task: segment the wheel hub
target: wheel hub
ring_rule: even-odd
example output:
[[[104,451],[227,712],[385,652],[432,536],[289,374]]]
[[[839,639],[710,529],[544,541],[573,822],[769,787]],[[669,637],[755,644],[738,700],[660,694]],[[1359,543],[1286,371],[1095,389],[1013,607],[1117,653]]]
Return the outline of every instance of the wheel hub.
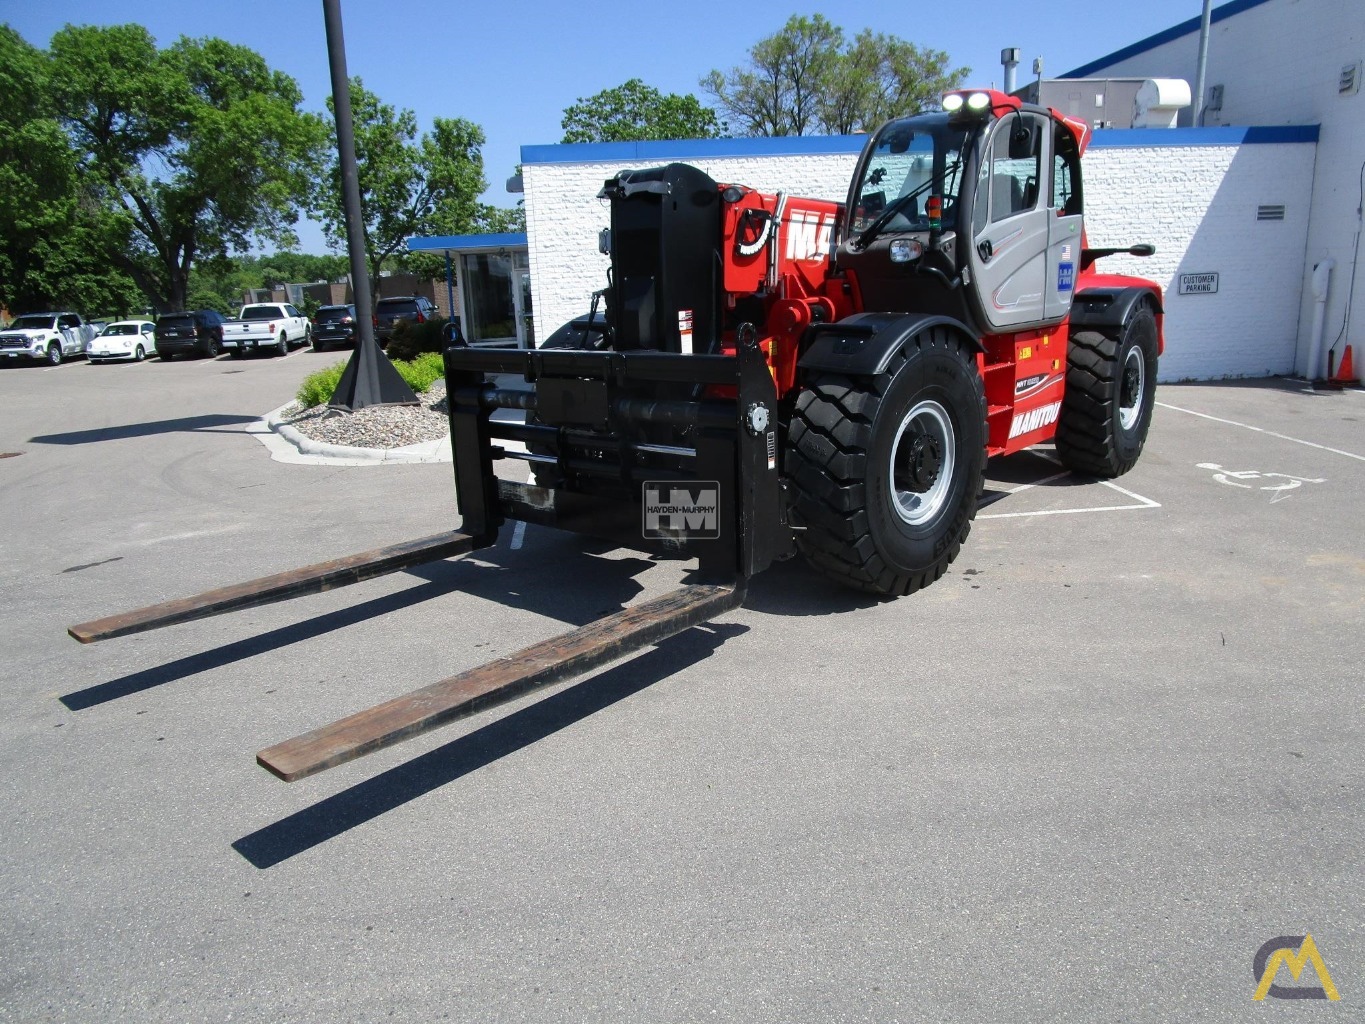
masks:
[[[924,399],[914,405],[903,417],[894,439],[888,465],[892,483],[891,503],[894,511],[908,526],[921,527],[933,522],[948,506],[953,488],[956,460],[956,435],[951,418],[944,406],[934,399]]]
[[[1126,407],[1131,407],[1136,403],[1140,385],[1140,375],[1136,367],[1130,365],[1124,370],[1122,385],[1121,404]]]
[[[1132,347],[1125,356],[1119,384],[1119,406],[1118,413],[1120,427],[1126,431],[1134,430],[1143,413],[1145,381],[1145,369],[1143,353],[1136,347]]]
[[[924,433],[917,432],[902,441],[905,462],[896,482],[898,489],[922,494],[931,489],[938,479],[943,463],[943,453],[941,445],[935,437]]]

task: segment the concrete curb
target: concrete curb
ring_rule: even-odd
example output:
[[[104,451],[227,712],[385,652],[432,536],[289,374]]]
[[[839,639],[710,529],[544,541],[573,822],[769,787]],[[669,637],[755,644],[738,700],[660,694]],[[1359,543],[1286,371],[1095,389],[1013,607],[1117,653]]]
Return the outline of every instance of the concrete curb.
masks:
[[[381,449],[325,443],[308,438],[296,429],[283,421],[282,413],[292,402],[265,415],[248,429],[269,449],[273,460],[295,464],[321,464],[355,466],[368,466],[385,464],[448,463],[453,461],[449,436],[435,440],[391,449]]]

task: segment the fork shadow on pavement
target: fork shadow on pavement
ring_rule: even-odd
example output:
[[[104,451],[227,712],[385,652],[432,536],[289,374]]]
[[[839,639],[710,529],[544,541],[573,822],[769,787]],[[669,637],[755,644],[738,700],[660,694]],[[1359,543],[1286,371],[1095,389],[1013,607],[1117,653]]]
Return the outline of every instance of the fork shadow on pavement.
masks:
[[[654,564],[645,558],[603,558],[579,545],[533,554],[511,550],[503,543],[461,559],[434,562],[408,570],[406,574],[424,583],[267,631],[60,696],[59,701],[71,711],[80,711],[319,637],[456,591],[579,626],[625,606],[643,589],[636,577]],[[545,586],[546,577],[553,578],[555,586]]]
[[[247,861],[259,869],[267,869],[344,834],[350,830],[569,727],[711,656],[726,640],[746,632],[748,627],[728,623],[694,627],[661,642],[654,648],[481,727],[442,746],[366,780],[239,839],[231,845]]]

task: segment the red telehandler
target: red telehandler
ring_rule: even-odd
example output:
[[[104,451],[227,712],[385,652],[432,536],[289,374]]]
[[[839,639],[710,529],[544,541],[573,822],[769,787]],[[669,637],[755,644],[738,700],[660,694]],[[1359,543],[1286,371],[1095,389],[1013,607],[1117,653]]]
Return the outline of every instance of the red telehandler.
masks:
[[[589,314],[561,327],[537,351],[484,350],[466,346],[455,323],[444,355],[460,529],[73,627],[71,636],[90,642],[326,589],[492,545],[507,519],[578,532],[628,547],[698,559],[696,583],[262,751],[257,761],[286,781],[304,777],[549,683],[577,675],[739,605],[748,578],[796,552],[839,583],[887,597],[909,593],[940,578],[969,534],[988,458],[1053,440],[1062,464],[1081,474],[1113,478],[1134,466],[1148,433],[1162,336],[1162,294],[1152,281],[1097,273],[1096,260],[1118,252],[1150,256],[1153,248],[1088,249],[1084,230],[1081,164],[1089,126],[999,92],[967,90],[948,94],[940,111],[891,120],[867,140],[844,205],[720,183],[684,163],[617,173],[601,190],[610,207],[608,287],[594,296]],[[498,478],[494,466],[506,458],[530,462],[532,483]],[[491,415],[506,408],[525,411],[524,423]],[[504,389],[492,381],[510,373],[526,386]]]

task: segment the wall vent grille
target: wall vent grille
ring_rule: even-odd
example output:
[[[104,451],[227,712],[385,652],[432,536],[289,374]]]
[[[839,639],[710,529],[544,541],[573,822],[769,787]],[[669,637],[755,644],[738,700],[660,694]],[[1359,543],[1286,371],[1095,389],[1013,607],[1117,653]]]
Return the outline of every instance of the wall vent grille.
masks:
[[[1354,94],[1359,91],[1361,74],[1361,62],[1356,62],[1342,67],[1339,79],[1339,94],[1345,95]]]
[[[1264,204],[1257,207],[1257,221],[1281,221],[1285,220],[1286,212],[1286,207],[1283,205],[1276,205]]]

